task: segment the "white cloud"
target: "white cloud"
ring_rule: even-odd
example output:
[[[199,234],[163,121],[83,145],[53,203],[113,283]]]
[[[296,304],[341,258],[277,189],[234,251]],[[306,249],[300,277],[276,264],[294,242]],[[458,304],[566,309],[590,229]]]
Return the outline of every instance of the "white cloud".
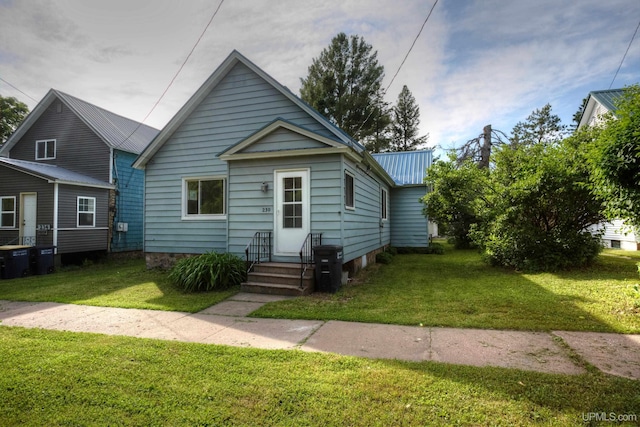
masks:
[[[590,90],[607,89],[640,18],[640,4],[635,0],[592,0],[480,1],[440,1],[387,95],[387,101],[394,103],[403,84],[407,85],[422,108],[422,134],[431,133],[430,144],[457,145],[478,135],[486,123],[507,132],[536,108],[550,102],[566,122]],[[39,100],[51,86],[133,119],[142,120],[166,87],[218,6],[218,1],[124,0],[56,0],[52,1],[0,2],[0,76]],[[147,123],[159,127],[168,121],[230,52],[235,48],[296,93],[310,63],[339,31],[360,35],[378,51],[379,62],[386,67],[385,87],[401,63],[433,3],[425,0],[333,0],[320,2],[240,0],[226,1],[174,85]],[[631,48],[614,87],[640,81],[640,35]],[[16,96],[32,106],[36,104],[0,81],[0,94]]]

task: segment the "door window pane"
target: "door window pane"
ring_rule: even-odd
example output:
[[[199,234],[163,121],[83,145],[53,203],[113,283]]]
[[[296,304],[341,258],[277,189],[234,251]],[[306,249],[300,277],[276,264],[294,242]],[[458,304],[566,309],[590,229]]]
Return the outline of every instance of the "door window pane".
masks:
[[[283,178],[283,228],[302,228],[302,213],[303,209],[302,204],[303,197],[302,190],[302,178],[300,177]]]

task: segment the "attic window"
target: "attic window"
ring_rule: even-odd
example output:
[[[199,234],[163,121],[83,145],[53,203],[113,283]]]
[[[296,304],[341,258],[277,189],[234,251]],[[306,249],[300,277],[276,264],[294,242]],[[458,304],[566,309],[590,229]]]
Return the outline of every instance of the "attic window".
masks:
[[[36,143],[36,157],[35,155],[36,160],[47,160],[56,158],[56,139],[51,139],[49,140],[37,140]]]

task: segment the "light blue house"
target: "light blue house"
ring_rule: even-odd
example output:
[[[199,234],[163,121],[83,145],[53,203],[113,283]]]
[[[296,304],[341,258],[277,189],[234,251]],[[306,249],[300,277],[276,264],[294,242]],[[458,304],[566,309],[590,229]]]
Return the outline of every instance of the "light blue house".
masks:
[[[375,260],[375,254],[392,242],[394,191],[398,186],[395,180],[365,148],[336,127],[316,111],[238,52],[233,51],[136,160],[134,166],[145,170],[145,253],[148,267],[169,266],[176,257],[210,251],[228,252],[249,257],[251,263],[267,259],[301,268],[315,244],[342,246],[345,270],[352,272]],[[418,228],[422,231],[425,219],[421,216]],[[396,221],[399,227],[412,225]]]

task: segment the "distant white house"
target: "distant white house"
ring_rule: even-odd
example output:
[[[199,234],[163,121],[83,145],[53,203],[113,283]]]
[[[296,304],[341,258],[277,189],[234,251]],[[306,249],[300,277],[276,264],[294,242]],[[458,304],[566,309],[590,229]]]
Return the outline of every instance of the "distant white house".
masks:
[[[624,94],[624,89],[614,89],[612,90],[603,90],[590,92],[578,128],[599,124],[603,120],[603,116],[607,113],[616,111],[616,100]],[[629,229],[622,220],[618,219],[611,222],[602,223],[592,228],[593,232],[602,232],[603,243],[606,247],[613,248],[618,248],[628,250],[638,250],[640,234]]]

